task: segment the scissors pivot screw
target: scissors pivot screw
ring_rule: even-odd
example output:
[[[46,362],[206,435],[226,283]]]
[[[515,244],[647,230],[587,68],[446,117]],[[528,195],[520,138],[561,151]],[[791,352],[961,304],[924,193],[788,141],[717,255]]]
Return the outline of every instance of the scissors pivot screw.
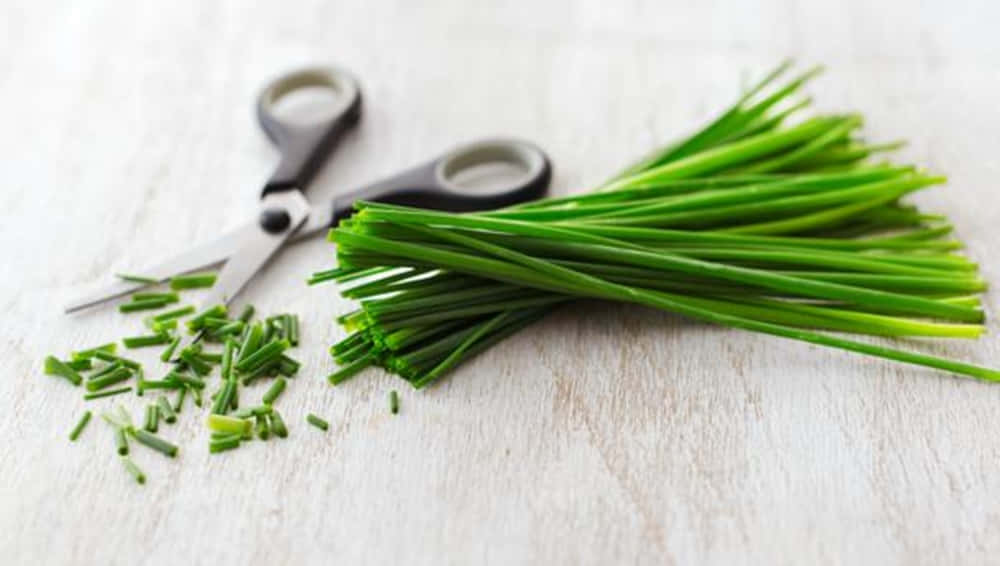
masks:
[[[260,217],[260,224],[268,233],[279,233],[287,229],[290,224],[291,220],[290,216],[286,210],[277,208],[269,208],[262,211]]]

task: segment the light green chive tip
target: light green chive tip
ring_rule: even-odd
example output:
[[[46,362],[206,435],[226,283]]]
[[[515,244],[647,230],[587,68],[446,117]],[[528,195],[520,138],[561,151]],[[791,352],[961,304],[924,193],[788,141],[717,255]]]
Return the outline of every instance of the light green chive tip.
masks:
[[[126,469],[133,477],[138,484],[144,484],[146,480],[146,477],[143,471],[127,456],[122,456],[121,461]]]
[[[92,414],[91,410],[86,410],[72,430],[69,436],[69,441],[76,441],[79,436],[88,423],[91,418]]]

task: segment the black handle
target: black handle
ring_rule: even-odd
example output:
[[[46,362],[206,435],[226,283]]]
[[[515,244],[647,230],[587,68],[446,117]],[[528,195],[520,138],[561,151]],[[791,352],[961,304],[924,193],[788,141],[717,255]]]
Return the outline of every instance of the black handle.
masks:
[[[341,135],[357,123],[361,113],[361,95],[358,83],[351,73],[341,69],[327,67],[303,69],[281,76],[267,85],[258,97],[257,114],[260,125],[268,136],[281,152],[281,161],[264,188],[262,196],[274,192],[295,189],[304,190],[334,148]],[[336,105],[330,118],[311,124],[299,124],[281,120],[273,111],[274,105],[280,98],[294,91],[309,87],[322,87],[331,89],[337,93]]]
[[[541,197],[546,193],[551,177],[551,165],[548,156],[535,145],[520,140],[490,139],[461,146],[442,156],[344,195],[338,195],[333,203],[332,225],[353,212],[353,202],[362,200],[456,212],[487,210],[508,206]],[[485,191],[471,191],[453,180],[458,173],[474,167],[494,163],[502,163],[514,165],[524,170],[524,174],[510,184]]]

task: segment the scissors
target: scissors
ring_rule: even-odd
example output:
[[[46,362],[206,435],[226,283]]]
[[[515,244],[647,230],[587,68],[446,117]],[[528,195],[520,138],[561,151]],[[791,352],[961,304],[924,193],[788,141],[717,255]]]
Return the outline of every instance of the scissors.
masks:
[[[342,135],[360,121],[361,95],[359,84],[352,74],[344,69],[325,67],[302,69],[277,78],[264,88],[257,99],[256,114],[261,127],[281,154],[279,164],[261,191],[259,216],[212,241],[200,244],[177,256],[140,271],[150,282],[119,281],[69,304],[64,310],[69,313],[113,299],[177,275],[225,262],[214,285],[202,302],[203,307],[229,303],[276,252],[289,243],[324,231],[351,213],[354,200],[368,200],[458,212],[490,209],[538,198],[546,192],[551,174],[550,160],[538,147],[524,141],[505,139],[486,139],[460,146],[434,159],[390,177],[337,196],[333,202],[309,203],[304,196],[305,190]],[[277,101],[292,92],[315,87],[330,89],[337,95],[325,117],[304,123],[283,118],[275,111]],[[471,190],[456,181],[465,173],[490,164],[513,166],[523,173],[503,185]]]

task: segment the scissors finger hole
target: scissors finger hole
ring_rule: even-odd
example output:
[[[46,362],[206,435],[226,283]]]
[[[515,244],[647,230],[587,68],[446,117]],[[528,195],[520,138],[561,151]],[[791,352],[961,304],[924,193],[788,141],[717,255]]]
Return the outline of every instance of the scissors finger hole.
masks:
[[[438,170],[439,182],[446,187],[459,192],[484,196],[508,192],[531,182],[543,169],[543,160],[536,150],[515,142],[484,142],[460,150],[446,157],[439,163]]]
[[[343,78],[323,69],[310,69],[287,75],[272,85],[264,92],[263,101],[269,113],[277,120],[283,123],[301,126],[311,125],[331,120],[341,113],[353,95],[354,86],[345,82]]]

